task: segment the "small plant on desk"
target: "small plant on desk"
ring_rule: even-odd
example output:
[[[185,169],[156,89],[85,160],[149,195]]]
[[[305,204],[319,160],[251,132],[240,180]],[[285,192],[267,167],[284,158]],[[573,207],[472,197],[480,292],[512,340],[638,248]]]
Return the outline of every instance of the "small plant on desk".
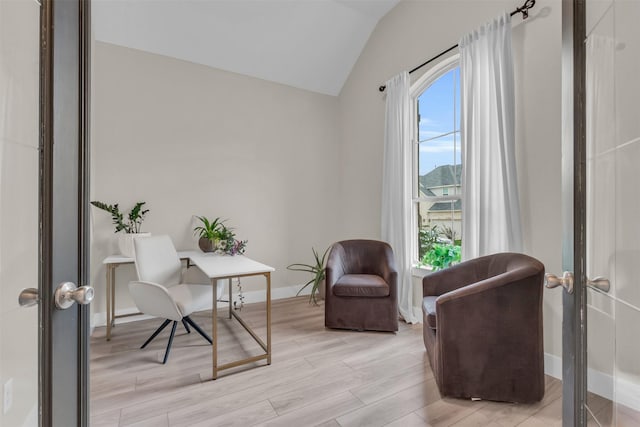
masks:
[[[146,215],[149,211],[149,209],[142,209],[147,202],[137,202],[127,215],[127,219],[125,220],[124,215],[119,208],[119,204],[110,205],[99,201],[91,201],[90,204],[111,214],[113,224],[115,225],[115,233],[122,231],[126,233],[140,233],[142,223]]]
[[[203,252],[217,252],[232,255],[242,254],[245,252],[247,240],[237,240],[235,233],[232,228],[228,227],[224,224],[225,220],[222,220],[218,217],[210,221],[206,216],[196,216],[201,224],[194,228],[194,233],[199,239],[198,245]]]

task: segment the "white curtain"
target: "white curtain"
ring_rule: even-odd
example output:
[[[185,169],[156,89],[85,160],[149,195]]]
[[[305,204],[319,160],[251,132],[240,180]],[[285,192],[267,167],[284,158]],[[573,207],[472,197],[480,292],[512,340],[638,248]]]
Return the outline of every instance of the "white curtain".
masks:
[[[504,14],[462,38],[460,44],[461,114],[461,133],[463,164],[462,182],[463,186],[462,207],[462,256],[465,260],[492,253],[509,251],[522,252],[522,240],[515,158],[514,103],[514,81],[511,48],[511,27],[509,14]]]
[[[415,323],[419,320],[413,314],[413,300],[410,243],[409,239],[411,223],[411,142],[410,119],[411,106],[409,90],[409,76],[407,72],[403,72],[386,82],[385,138],[384,142],[381,238],[390,244],[394,252],[398,276],[398,300],[399,312],[407,323]]]

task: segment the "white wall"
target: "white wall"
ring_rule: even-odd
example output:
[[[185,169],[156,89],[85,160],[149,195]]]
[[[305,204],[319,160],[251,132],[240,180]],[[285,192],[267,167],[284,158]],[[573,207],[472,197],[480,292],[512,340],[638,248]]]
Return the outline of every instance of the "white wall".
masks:
[[[337,98],[313,93],[154,54],[97,42],[94,50],[92,171],[92,199],[112,203],[119,202],[126,210],[137,201],[146,201],[150,211],[142,231],[170,235],[178,249],[197,248],[193,232],[192,215],[228,218],[240,238],[249,240],[246,255],[277,268],[272,281],[274,288],[302,283],[305,276],[287,271],[286,265],[296,262],[312,262],[311,246],[323,250],[340,235],[335,225],[339,196],[339,144],[337,128]],[[105,312],[105,270],[101,263],[103,258],[118,251],[108,213],[92,208],[92,280],[97,293],[93,309],[95,313]],[[117,269],[118,310],[133,307],[125,286],[135,275],[132,267],[124,266]],[[243,281],[245,290],[260,289],[248,279]]]
[[[381,178],[384,118],[384,96],[377,90],[378,86],[402,70],[408,70],[456,43],[462,34],[471,30],[505,10],[512,11],[520,2],[506,1],[403,1],[381,20],[369,40],[340,95],[340,113],[342,173],[342,223],[343,237],[380,237]],[[517,155],[520,193],[523,216],[525,252],[541,260],[549,272],[561,272],[561,221],[559,212],[560,200],[561,88],[561,21],[560,2],[552,0],[539,0],[526,21],[513,17],[513,47],[515,59]],[[545,291],[544,308],[545,330],[545,352],[561,355],[561,292]],[[418,306],[422,291],[417,279],[414,300]],[[413,81],[421,75],[418,71],[412,75]]]

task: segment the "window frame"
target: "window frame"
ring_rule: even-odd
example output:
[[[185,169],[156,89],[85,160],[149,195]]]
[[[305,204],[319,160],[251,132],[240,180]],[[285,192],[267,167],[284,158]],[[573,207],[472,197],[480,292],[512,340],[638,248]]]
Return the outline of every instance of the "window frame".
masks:
[[[412,164],[410,169],[412,186],[411,193],[411,247],[412,265],[418,267],[420,262],[419,255],[419,233],[420,225],[418,219],[418,203],[423,202],[454,202],[462,199],[464,188],[460,184],[460,192],[445,196],[433,196],[419,197],[418,191],[419,161],[419,136],[418,109],[418,99],[434,82],[447,73],[460,65],[460,54],[455,54],[443,60],[428,70],[410,86],[411,114],[411,160]],[[462,146],[461,148],[461,155],[463,159]]]

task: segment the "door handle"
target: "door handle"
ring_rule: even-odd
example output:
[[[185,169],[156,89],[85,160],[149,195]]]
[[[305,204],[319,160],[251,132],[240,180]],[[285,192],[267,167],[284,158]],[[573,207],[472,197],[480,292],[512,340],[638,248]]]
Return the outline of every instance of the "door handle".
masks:
[[[586,285],[593,288],[597,289],[603,292],[608,293],[610,290],[610,282],[608,279],[598,276],[600,277],[596,277],[592,280],[587,278]]]
[[[89,304],[94,299],[94,289],[89,286],[85,286],[77,287],[73,282],[64,282],[58,286],[55,292],[54,297],[56,308],[61,309],[66,309],[72,306],[74,302],[83,305]]]
[[[21,291],[19,295],[18,302],[21,307],[30,307],[38,304],[39,300],[39,293],[38,289],[34,288],[26,288]]]
[[[545,274],[544,281],[545,287],[551,289],[556,287],[561,286],[565,289],[568,294],[572,294],[574,285],[574,278],[573,273],[565,271],[562,278],[560,278],[555,275],[549,273]]]

